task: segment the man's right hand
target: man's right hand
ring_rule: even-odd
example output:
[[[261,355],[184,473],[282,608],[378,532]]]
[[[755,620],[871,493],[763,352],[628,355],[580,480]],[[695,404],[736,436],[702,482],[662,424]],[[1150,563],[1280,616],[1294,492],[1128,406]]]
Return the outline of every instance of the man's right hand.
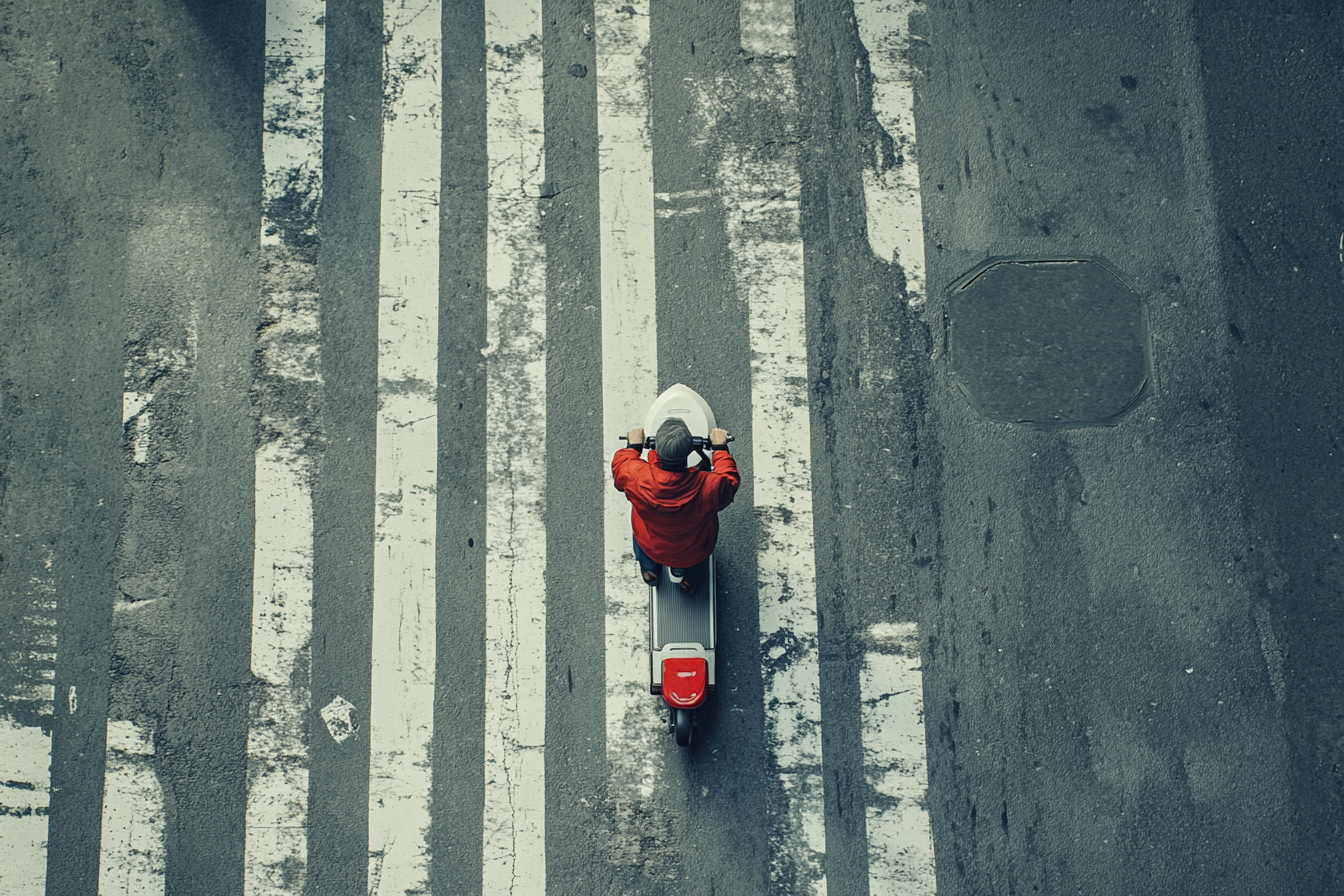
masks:
[[[645,435],[642,427],[628,431],[626,438],[628,443],[628,447],[630,447],[642,450],[645,440]]]
[[[715,428],[710,434],[710,442],[711,446],[718,447],[726,450],[728,435],[727,431],[721,428]]]

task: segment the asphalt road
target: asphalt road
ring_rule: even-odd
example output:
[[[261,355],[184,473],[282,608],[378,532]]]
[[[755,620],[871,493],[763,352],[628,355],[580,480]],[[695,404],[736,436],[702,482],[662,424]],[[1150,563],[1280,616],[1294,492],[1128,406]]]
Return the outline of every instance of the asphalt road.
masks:
[[[910,21],[927,301],[912,308],[907,273],[869,248],[863,170],[897,163],[872,106],[872,73],[848,2],[807,0],[797,6],[798,127],[743,87],[726,125],[739,143],[794,146],[800,168],[827,893],[872,894],[860,676],[873,625],[918,623],[936,891],[946,894],[1326,894],[1344,891],[1344,674],[1340,662],[1344,483],[1339,460],[1344,214],[1340,199],[1344,16],[1328,2],[926,2]],[[154,731],[153,776],[164,793],[164,893],[237,894],[243,892],[253,586],[254,451],[267,430],[257,410],[265,5],[256,1],[0,4],[3,82],[0,327],[0,716],[52,732],[46,894],[97,893],[109,717]],[[720,692],[685,756],[665,741],[664,778],[647,814],[626,817],[608,801],[602,504],[615,433],[602,432],[601,220],[592,3],[544,0],[546,207],[546,891],[554,893],[806,893],[771,873],[780,787],[759,656],[749,313],[725,237],[727,212],[658,218],[656,236],[658,387],[684,381],[710,399],[744,470],[744,488],[723,519]],[[328,5],[321,220],[321,439],[314,443],[310,756],[305,893],[368,891],[368,740],[327,738],[315,713],[339,693],[367,727],[373,596],[383,73],[382,3],[346,0]],[[444,6],[436,562],[439,584],[430,837],[433,893],[481,891],[487,658],[485,592],[487,243],[486,46],[481,2]],[[1048,426],[987,421],[958,390],[954,283],[991,258],[1102,259],[1142,302],[1145,387],[1138,402],[1105,425]],[[723,144],[698,139],[705,85],[750,84],[763,64],[743,52],[737,3],[658,1],[649,13],[653,190],[673,195],[716,185]],[[125,392],[154,392],[152,463],[137,461],[135,427],[123,422]],[[54,625],[54,665],[33,649]],[[1105,327],[1091,335],[1100,351],[1124,337]]]

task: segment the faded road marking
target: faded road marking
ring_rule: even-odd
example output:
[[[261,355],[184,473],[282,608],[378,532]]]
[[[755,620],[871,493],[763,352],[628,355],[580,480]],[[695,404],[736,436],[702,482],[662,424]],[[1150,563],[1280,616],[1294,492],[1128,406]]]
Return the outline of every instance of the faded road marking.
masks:
[[[23,725],[0,716],[0,752],[4,765],[3,779],[0,783],[0,868],[4,869],[5,892],[11,896],[44,896],[46,887],[48,816],[50,804],[50,779],[51,737],[40,727]]]
[[[268,0],[266,12],[266,71],[263,118],[263,216],[261,230],[261,327],[258,334],[259,366],[254,394],[261,425],[261,444],[255,455],[254,567],[251,669],[257,681],[250,698],[243,887],[246,896],[284,896],[302,891],[306,874],[309,766],[307,731],[310,706],[313,552],[312,476],[321,381],[318,364],[317,216],[321,198],[323,96],[325,51],[325,0]]]
[[[488,218],[486,392],[486,638],[483,849],[483,891],[544,896],[546,889],[545,833],[546,531],[544,527],[546,426],[546,257],[540,229],[544,174],[543,139],[542,20],[539,0],[486,0]]]
[[[110,719],[107,724],[106,770],[102,817],[99,874],[99,896],[161,896],[165,891],[165,806],[163,793],[154,765],[153,730],[131,721]]]
[[[906,277],[906,300],[912,308],[922,307],[925,301],[924,244],[916,144],[913,80],[917,74],[908,56],[912,39],[909,25],[910,13],[924,6],[919,0],[855,0],[854,9],[861,40],[868,51],[872,83],[872,111],[891,140],[891,145],[875,148],[863,174],[869,244],[875,255],[902,268]]]
[[[661,829],[652,795],[661,775],[659,707],[649,692],[648,589],[639,583],[631,547],[630,508],[625,496],[611,486],[610,457],[619,444],[614,437],[637,425],[657,391],[657,344],[654,247],[654,202],[650,121],[649,2],[598,1],[595,8],[600,212],[601,224],[603,435],[608,448],[599,459],[604,487],[604,551],[606,688],[606,753],[610,779],[607,800],[615,813],[609,859],[619,866],[656,862],[667,850],[657,839]]]
[[[874,896],[932,896],[936,889],[934,858],[930,821],[925,801],[927,789],[927,765],[922,695],[922,676],[917,625],[912,623],[879,623],[868,630],[870,649],[865,655],[860,681],[865,779],[870,790],[865,811],[869,852],[869,891]]]
[[[436,622],[437,346],[439,319],[439,211],[441,136],[441,4],[436,0],[388,0],[383,4],[385,39],[378,355],[378,400],[375,474],[376,506],[373,583],[368,885],[371,896],[429,893],[429,838]]]
[[[756,59],[750,86],[739,88],[738,103],[750,101],[763,120],[778,120],[780,133],[764,145],[758,140],[735,142],[721,161],[718,173],[726,205],[728,242],[737,289],[749,307],[755,517],[759,547],[757,555],[760,652],[764,690],[766,747],[780,786],[769,801],[770,880],[794,893],[821,896],[826,893],[824,799],[812,491],[803,247],[799,214],[801,183],[798,155],[800,114],[794,44],[792,3],[743,3],[742,39],[753,36],[770,57]]]

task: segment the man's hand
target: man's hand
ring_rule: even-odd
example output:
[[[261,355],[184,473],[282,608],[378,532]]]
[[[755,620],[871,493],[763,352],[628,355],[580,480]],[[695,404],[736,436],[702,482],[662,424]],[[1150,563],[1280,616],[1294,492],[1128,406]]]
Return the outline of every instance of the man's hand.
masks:
[[[721,428],[715,428],[710,435],[710,443],[712,447],[719,447],[726,450],[728,435],[727,431]]]
[[[631,447],[642,450],[644,445],[645,437],[643,427],[629,430],[626,437],[628,443],[628,447]]]

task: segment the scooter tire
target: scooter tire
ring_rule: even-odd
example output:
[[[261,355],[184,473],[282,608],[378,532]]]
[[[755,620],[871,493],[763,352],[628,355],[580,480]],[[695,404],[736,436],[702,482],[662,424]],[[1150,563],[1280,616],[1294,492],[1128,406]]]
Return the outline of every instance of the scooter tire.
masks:
[[[674,709],[673,727],[676,744],[680,747],[686,747],[690,745],[692,737],[692,714],[690,710],[682,709]]]

